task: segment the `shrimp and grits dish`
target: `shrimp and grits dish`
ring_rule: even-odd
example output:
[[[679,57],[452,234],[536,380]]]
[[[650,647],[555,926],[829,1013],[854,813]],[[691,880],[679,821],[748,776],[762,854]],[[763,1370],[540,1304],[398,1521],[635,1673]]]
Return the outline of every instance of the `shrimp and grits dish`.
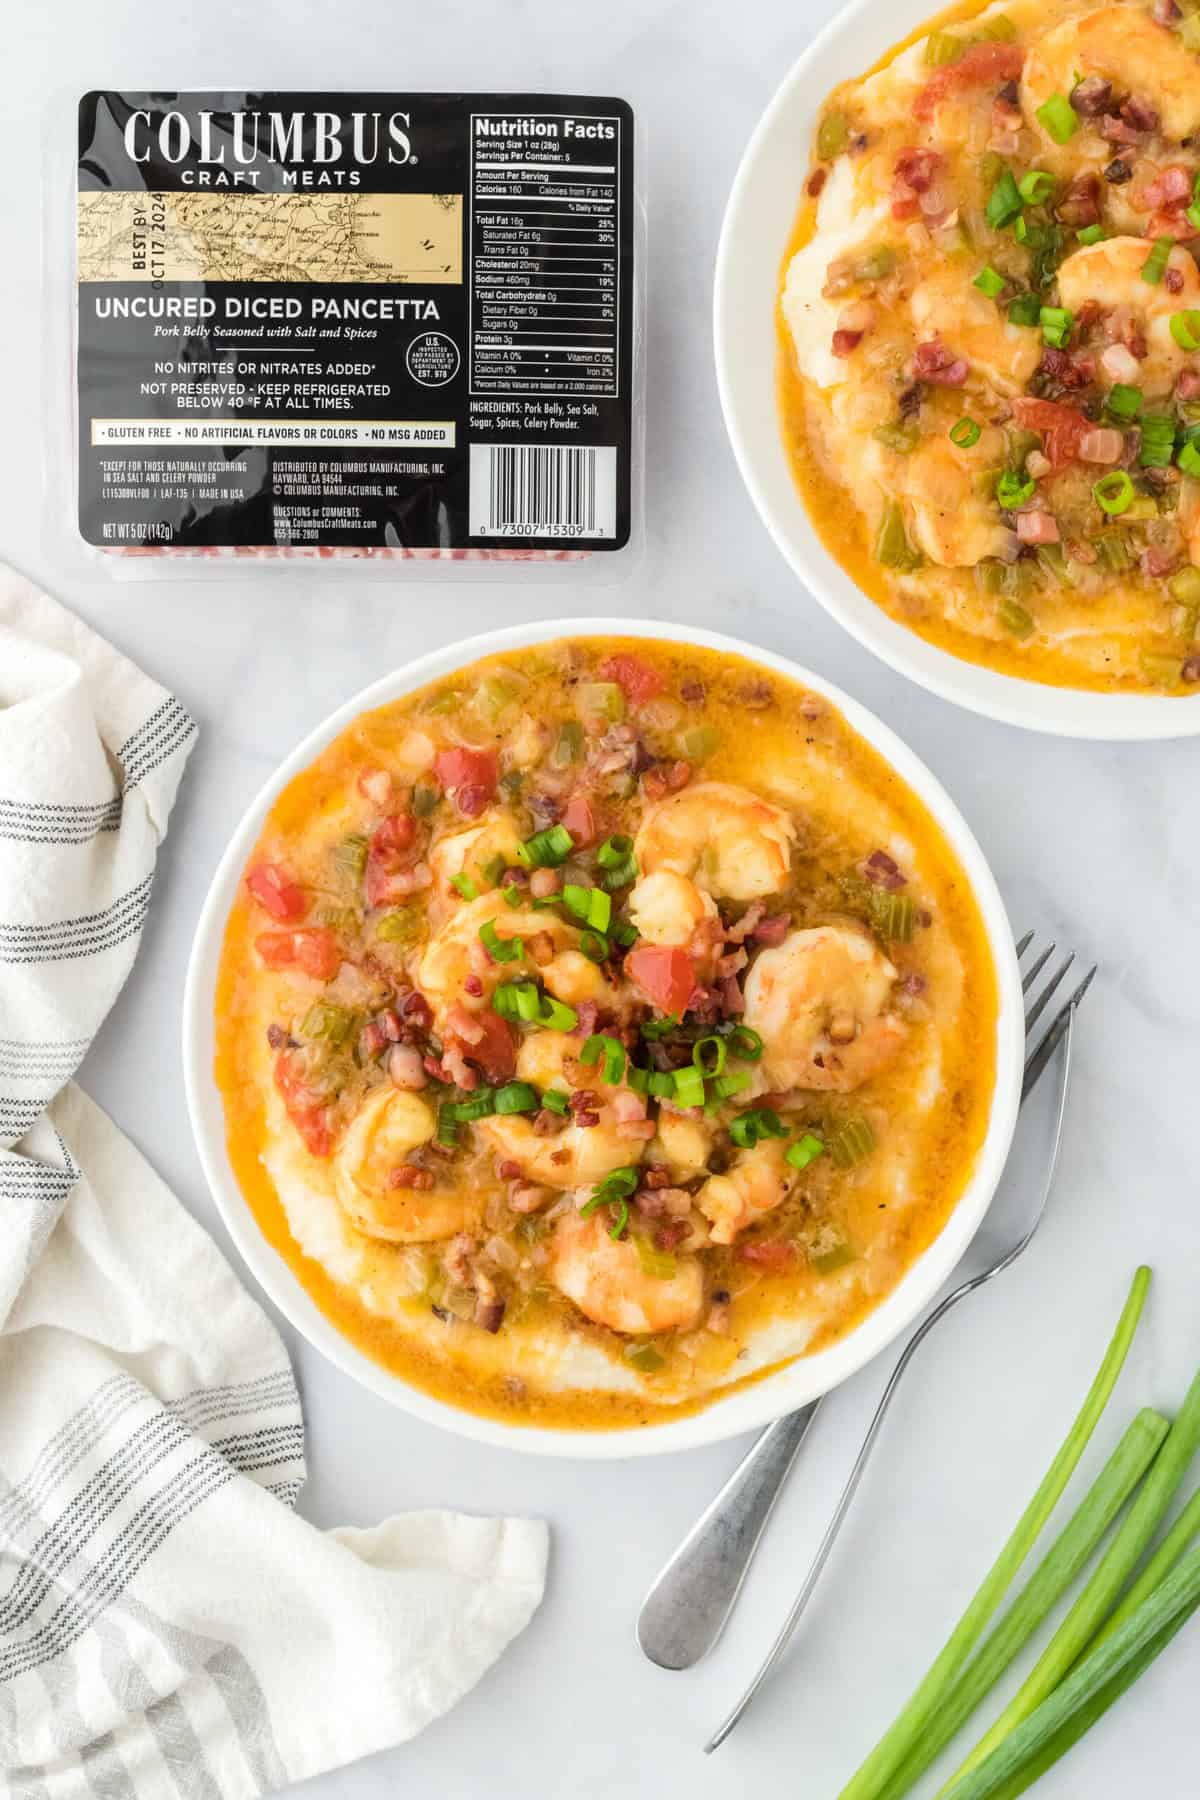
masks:
[[[840,1338],[885,1297],[942,1228],[971,1177],[988,1125],[996,1073],[997,980],[984,925],[960,862],[923,803],[824,697],[736,655],[654,639],[573,638],[497,654],[356,719],[276,798],[245,871],[225,931],[216,1002],[216,1069],[233,1169],[262,1230],[336,1328],[380,1364],[437,1398],[509,1422],[587,1429],[653,1424]]]
[[[824,106],[779,300],[781,407],[792,466],[817,532],[860,587],[892,617],[951,654],[1030,680],[1099,691],[1196,693],[1200,678],[1200,18],[1195,1],[1000,0],[981,11],[960,7],[941,15],[865,77],[837,88]]]

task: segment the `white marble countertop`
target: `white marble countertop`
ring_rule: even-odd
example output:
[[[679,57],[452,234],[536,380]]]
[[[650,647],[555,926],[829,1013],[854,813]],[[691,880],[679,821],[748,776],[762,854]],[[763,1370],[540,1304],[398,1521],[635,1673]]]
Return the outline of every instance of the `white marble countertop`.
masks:
[[[832,1400],[814,1432],[726,1640],[699,1671],[673,1676],[644,1663],[633,1641],[633,1619],[650,1577],[746,1446],[735,1442],[674,1458],[587,1466],[495,1452],[411,1422],[325,1364],[286,1329],[305,1391],[312,1479],[300,1505],[314,1521],[366,1523],[391,1510],[435,1504],[541,1513],[553,1523],[553,1570],[544,1609],[515,1649],[454,1714],[409,1746],[309,1784],[314,1799],[368,1800],[403,1791],[444,1800],[536,1795],[707,1797],[750,1788],[830,1800],[926,1665],[1039,1479],[1093,1373],[1137,1260],[1158,1272],[1148,1318],[1102,1437],[1108,1446],[1138,1403],[1176,1405],[1200,1357],[1196,1142],[1200,965],[1199,743],[1109,747],[1044,740],[971,717],[907,685],[851,642],[798,586],[756,523],[723,438],[709,350],[709,281],[723,201],[748,131],[789,62],[832,8],[832,0],[606,0],[601,6],[486,0],[212,0],[186,7],[163,0],[61,1],[12,9],[4,33],[4,427],[0,435],[0,553],[72,605],[178,694],[202,725],[162,863],[157,898],[135,972],[81,1077],[227,1248],[190,1139],[179,1063],[180,990],[194,923],[211,873],[236,819],[274,764],[315,722],[371,678],[423,650],[508,620],[607,610],[721,627],[809,662],[879,712],[941,776],[980,836],[1017,925],[1036,924],[1103,961],[1100,981],[1084,1015],[1063,1172],[1048,1223],[1027,1261],[947,1324],[909,1378],[805,1630],[783,1672],[724,1750],[707,1761],[699,1748],[775,1631],[882,1376],[872,1369]],[[50,99],[69,144],[71,98],[91,85],[311,86],[581,90],[625,95],[644,121],[650,222],[647,557],[631,586],[354,584],[331,573],[258,583],[113,585],[69,551],[65,520],[46,527],[39,422],[67,403],[67,366],[42,390],[39,160],[50,141]],[[1190,1791],[1200,1627],[1196,1627],[1043,1787],[1060,1800]]]

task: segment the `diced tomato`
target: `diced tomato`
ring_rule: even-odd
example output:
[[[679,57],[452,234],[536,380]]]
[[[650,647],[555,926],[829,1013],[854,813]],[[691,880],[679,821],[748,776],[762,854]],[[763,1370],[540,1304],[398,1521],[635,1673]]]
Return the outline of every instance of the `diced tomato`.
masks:
[[[570,834],[577,847],[589,847],[598,836],[596,822],[591,802],[586,795],[577,791],[569,800],[562,815],[561,823]]]
[[[470,1013],[472,1035],[470,1039],[455,1032],[452,1016],[446,1034],[467,1059],[479,1066],[490,1083],[509,1080],[516,1070],[516,1035],[511,1025],[489,1008]],[[478,1037],[474,1036],[476,1029],[483,1033]]]
[[[994,83],[1002,85],[1021,76],[1025,57],[1024,48],[1016,44],[992,41],[972,45],[955,62],[939,68],[916,96],[912,110],[917,119],[929,119],[938,105],[951,94],[969,86]]]
[[[433,770],[435,778],[445,791],[452,793],[463,788],[483,788],[488,799],[494,795],[498,777],[498,759],[495,750],[478,750],[461,747],[455,747],[438,753],[434,761]]]
[[[795,1248],[791,1243],[780,1240],[763,1240],[739,1245],[737,1251],[738,1258],[770,1272],[781,1272],[789,1268],[794,1261],[796,1253]]]
[[[324,1102],[306,1085],[287,1052],[283,1051],[277,1059],[274,1070],[275,1083],[282,1095],[289,1118],[299,1132],[311,1154],[321,1157],[329,1156],[332,1146],[332,1135]]]
[[[1027,429],[1038,431],[1043,435],[1044,453],[1055,470],[1078,458],[1080,442],[1085,434],[1094,429],[1094,425],[1077,409],[1036,397],[1018,396],[1012,402],[1013,414],[1019,424]]]
[[[625,960],[625,972],[642,990],[653,1005],[664,1015],[682,1017],[696,984],[695,972],[691,957],[683,950],[677,947],[642,944],[633,948]]]
[[[666,685],[664,677],[636,654],[622,653],[608,658],[598,671],[602,679],[619,685],[631,705],[641,705],[660,694]]]
[[[338,972],[342,959],[342,952],[333,931],[325,926],[289,932],[272,932],[261,934],[255,941],[255,947],[264,964],[271,969],[295,967],[318,980],[329,981]]]
[[[385,904],[396,898],[405,897],[411,888],[405,883],[393,885],[393,878],[412,860],[409,854],[416,840],[417,828],[415,819],[409,813],[394,813],[383,819],[370,837],[364,874],[364,896],[371,907]]]
[[[307,900],[303,889],[287,875],[283,869],[275,864],[263,863],[251,868],[246,877],[246,885],[253,897],[272,917],[283,922],[293,922],[302,918],[307,908]]]

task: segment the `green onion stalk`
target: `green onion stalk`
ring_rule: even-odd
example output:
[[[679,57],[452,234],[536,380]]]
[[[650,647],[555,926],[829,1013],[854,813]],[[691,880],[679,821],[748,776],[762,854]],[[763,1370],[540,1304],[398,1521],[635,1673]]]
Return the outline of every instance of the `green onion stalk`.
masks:
[[[1097,1426],[1124,1365],[1143,1310],[1151,1278],[1149,1269],[1141,1266],[1136,1273],[1120,1319],[1096,1377],[1080,1411],[1036,1493],[939,1655],[899,1716],[842,1791],[839,1800],[877,1800],[917,1746],[953,1690],[956,1681],[1050,1517]]]

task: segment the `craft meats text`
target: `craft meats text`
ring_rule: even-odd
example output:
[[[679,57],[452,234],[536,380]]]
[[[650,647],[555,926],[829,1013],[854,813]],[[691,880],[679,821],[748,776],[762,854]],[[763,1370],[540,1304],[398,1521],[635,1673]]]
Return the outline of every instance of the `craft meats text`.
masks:
[[[140,108],[132,112],[124,128],[126,154],[136,164],[149,163],[155,155],[174,168],[182,185],[218,188],[259,186],[264,161],[280,172],[285,186],[307,189],[362,186],[362,167],[416,165],[410,113],[353,112],[345,115],[330,111],[199,113],[194,124],[185,113],[173,110],[157,115]],[[570,141],[614,139],[617,131],[612,121],[569,117],[560,119],[478,118],[472,122],[476,138],[502,139],[512,134]]]

